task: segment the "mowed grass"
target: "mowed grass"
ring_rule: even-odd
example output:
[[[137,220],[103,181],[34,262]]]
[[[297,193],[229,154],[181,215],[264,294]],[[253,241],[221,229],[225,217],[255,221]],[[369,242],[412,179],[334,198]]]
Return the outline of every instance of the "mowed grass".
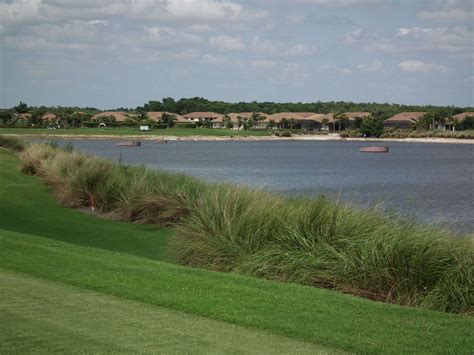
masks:
[[[379,303],[327,290],[263,280],[254,278],[190,268],[119,253],[92,248],[88,248],[44,238],[7,231],[0,231],[0,268],[43,278],[110,295],[230,323],[333,348],[362,353],[441,353],[470,354],[474,348],[472,333],[474,320],[469,317]]]
[[[132,254],[153,259],[161,259],[165,257],[168,241],[174,230],[169,228],[138,224],[110,221],[75,210],[61,207],[38,178],[21,174],[19,170],[19,160],[9,152],[0,149],[0,229],[27,233],[76,244]]]
[[[27,275],[0,269],[0,297],[2,301],[0,305],[0,353],[104,353],[199,353],[257,353],[292,354],[296,350],[300,354],[336,353],[321,346],[230,324],[150,305],[145,303],[131,301]]]
[[[238,131],[229,129],[195,128],[180,128],[154,129],[148,132],[140,132],[138,128],[105,128],[107,129],[89,128],[59,129],[52,130],[44,128],[0,128],[0,134],[40,135],[49,135],[53,136],[58,135],[85,135],[89,136],[99,135],[122,136],[138,135],[147,136],[220,136],[224,137],[237,136],[267,136],[271,135],[271,131],[256,131],[242,130]]]

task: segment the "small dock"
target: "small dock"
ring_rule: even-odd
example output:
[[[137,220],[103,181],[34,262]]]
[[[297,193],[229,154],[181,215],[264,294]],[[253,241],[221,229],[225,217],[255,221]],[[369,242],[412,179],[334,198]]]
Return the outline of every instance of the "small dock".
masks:
[[[359,149],[360,152],[365,153],[388,153],[389,151],[389,147],[385,146],[374,146],[372,147],[363,147]]]
[[[126,141],[124,142],[119,142],[116,144],[117,146],[130,147],[137,147],[141,146],[141,142],[139,141]]]

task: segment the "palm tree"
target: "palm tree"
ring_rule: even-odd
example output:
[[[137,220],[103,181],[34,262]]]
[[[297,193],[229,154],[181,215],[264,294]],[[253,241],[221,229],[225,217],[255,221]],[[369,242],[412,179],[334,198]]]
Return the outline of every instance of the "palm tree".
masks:
[[[323,127],[321,128],[324,128],[328,130],[329,131],[328,127],[329,119],[327,118],[323,118],[322,121],[322,125]]]
[[[338,115],[339,123],[339,128],[340,132],[342,129],[342,125],[344,125],[344,131],[346,128],[346,126],[349,121],[349,120],[348,116],[344,113],[342,113]]]
[[[239,115],[237,117],[237,121],[238,129],[239,131],[242,126],[243,124],[243,117]]]
[[[256,128],[259,122],[264,120],[265,118],[266,117],[260,114],[261,113],[253,112],[250,118],[250,120],[253,126]]]
[[[293,130],[294,125],[296,124],[296,120],[294,118],[290,118],[289,120],[290,130]]]
[[[233,129],[231,128],[233,128],[233,124],[230,117],[226,114],[227,115],[224,115],[223,123],[225,128]]]

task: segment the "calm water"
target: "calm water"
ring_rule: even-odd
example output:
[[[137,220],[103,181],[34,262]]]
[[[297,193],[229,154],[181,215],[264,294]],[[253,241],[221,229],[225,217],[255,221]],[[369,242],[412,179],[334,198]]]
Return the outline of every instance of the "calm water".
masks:
[[[362,154],[358,149],[369,144],[360,142],[313,142],[293,141],[269,142],[230,142],[172,141],[166,144],[143,141],[141,148],[117,147],[113,140],[75,140],[71,141],[78,149],[130,164],[145,165],[151,168],[182,172],[212,181],[227,181],[281,192],[285,194],[313,196],[322,194],[333,197],[340,195],[342,199],[361,205],[383,202],[383,208],[415,218],[424,223],[439,224],[464,232],[474,230],[474,186],[473,181],[474,145],[388,143],[390,154]],[[368,145],[388,145],[385,143],[372,143]]]

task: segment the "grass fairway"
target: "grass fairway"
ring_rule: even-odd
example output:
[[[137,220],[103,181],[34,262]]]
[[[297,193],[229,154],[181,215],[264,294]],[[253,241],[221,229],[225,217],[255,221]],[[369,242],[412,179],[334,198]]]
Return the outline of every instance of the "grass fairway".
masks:
[[[53,136],[60,135],[77,135],[92,136],[96,135],[125,136],[135,135],[150,136],[176,136],[180,137],[185,136],[216,136],[221,137],[240,136],[267,136],[271,135],[271,131],[252,131],[244,130],[238,131],[229,129],[189,128],[179,128],[155,129],[148,132],[140,132],[138,128],[109,128],[105,129],[89,128],[60,129],[52,130],[42,128],[0,128],[0,134],[40,135],[49,135]]]
[[[154,259],[161,259],[165,256],[167,243],[172,233],[171,229],[144,225],[109,221],[59,206],[53,197],[46,189],[39,179],[19,173],[18,158],[4,150],[0,150],[0,229],[15,231],[37,235],[81,245],[122,252]]]
[[[471,353],[474,348],[474,340],[471,335],[474,324],[473,318],[456,315],[379,303],[322,289],[268,281],[259,279],[190,268],[119,253],[84,247],[34,236],[10,232],[0,231],[0,268],[31,275],[118,297],[231,323],[244,327],[262,330],[301,341],[319,344],[331,348],[368,353],[444,353],[448,351],[458,354]]]
[[[158,351],[162,353],[254,353],[290,354],[296,351],[303,354],[328,353],[336,353],[321,346],[234,325],[145,304],[131,301],[33,277],[0,269],[0,296],[3,301],[0,304],[0,313],[2,317],[0,324],[0,353],[97,353],[154,353]]]

